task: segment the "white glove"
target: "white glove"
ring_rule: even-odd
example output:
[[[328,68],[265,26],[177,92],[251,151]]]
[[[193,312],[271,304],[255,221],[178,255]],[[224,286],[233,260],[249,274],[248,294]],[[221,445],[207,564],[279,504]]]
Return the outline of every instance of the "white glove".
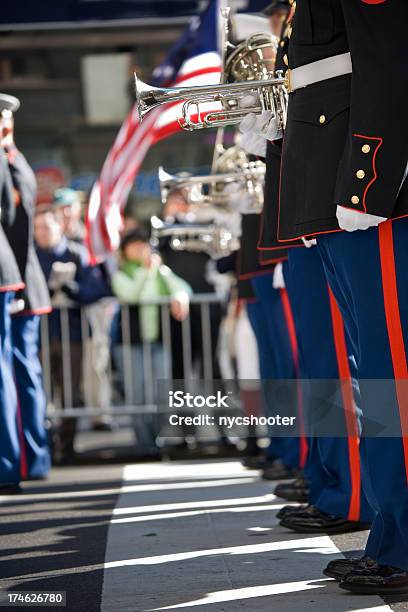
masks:
[[[254,196],[246,191],[243,191],[243,187],[242,183],[237,182],[235,183],[226,184],[224,192],[228,195],[228,203],[231,209],[238,212],[242,214],[249,214],[254,212]]]
[[[306,237],[302,237],[302,240],[306,248],[310,248],[316,245],[317,243],[316,239],[315,238],[309,239],[304,238]]]
[[[253,155],[265,158],[266,154],[266,148],[267,142],[264,138],[253,133],[253,132],[249,130],[246,132],[242,133],[241,137],[239,141],[239,145],[248,153]]]
[[[252,113],[247,114],[240,123],[239,128],[242,133],[244,133],[250,130],[255,134],[269,140],[275,140],[282,137],[282,130],[278,128],[276,116],[270,111],[264,111],[260,114],[256,115]]]
[[[365,230],[371,227],[375,227],[387,220],[387,218],[370,214],[358,212],[341,206],[337,206],[336,215],[340,228],[350,232],[358,230]]]
[[[51,290],[56,291],[60,289],[64,285],[73,280],[74,280],[77,268],[74,262],[61,262],[57,261],[52,264],[51,271],[48,282],[48,286]]]
[[[238,104],[239,108],[250,108],[259,105],[259,96],[256,94],[248,94],[238,99]]]
[[[283,273],[283,267],[281,262],[275,266],[275,267],[273,275],[273,280],[272,284],[274,289],[280,289],[285,288],[285,283]]]

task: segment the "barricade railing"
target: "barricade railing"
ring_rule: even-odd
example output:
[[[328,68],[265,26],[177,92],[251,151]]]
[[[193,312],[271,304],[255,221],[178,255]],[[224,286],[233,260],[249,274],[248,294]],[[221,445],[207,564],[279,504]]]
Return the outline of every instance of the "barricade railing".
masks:
[[[212,309],[216,308],[220,310],[224,300],[215,293],[191,295],[188,316],[178,324],[172,324],[171,297],[162,297],[153,301],[140,301],[135,307],[156,306],[160,309],[160,340],[154,343],[143,340],[136,345],[132,344],[132,306],[118,303],[114,298],[105,299],[91,305],[59,307],[52,314],[41,317],[41,354],[43,369],[43,376],[50,418],[90,417],[158,413],[161,409],[157,400],[157,379],[172,379],[173,361],[178,359],[178,365],[182,364],[183,378],[187,383],[196,376],[205,381],[211,381],[214,375],[217,332],[213,325],[219,325],[220,315],[213,316]],[[116,310],[120,308],[120,321],[121,343],[112,343],[110,328]]]

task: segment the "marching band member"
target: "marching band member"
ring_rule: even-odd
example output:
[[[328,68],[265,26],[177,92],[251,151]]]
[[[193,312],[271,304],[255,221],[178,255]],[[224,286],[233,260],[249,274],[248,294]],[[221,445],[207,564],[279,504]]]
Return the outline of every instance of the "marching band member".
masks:
[[[283,146],[278,228],[278,239],[283,244],[289,244],[301,237],[317,237],[317,247],[332,291],[336,298],[355,351],[364,419],[376,420],[383,415],[382,427],[397,424],[397,433],[387,438],[367,430],[367,420],[363,427],[361,448],[365,466],[363,486],[375,516],[363,558],[331,562],[325,572],[339,579],[341,588],[358,593],[400,593],[408,591],[408,476],[406,381],[408,377],[406,354],[408,300],[405,279],[408,237],[408,188],[404,180],[408,154],[405,104],[407,89],[405,24],[408,16],[407,3],[384,0],[334,0],[330,4],[321,0],[299,0],[293,21],[288,28],[290,42],[287,57],[290,87],[288,117]],[[399,83],[395,92],[389,83]]]
[[[1,213],[0,236],[0,494],[18,493],[20,489],[19,483],[21,479],[20,470],[20,451],[19,436],[17,426],[17,398],[14,380],[10,308],[15,292],[24,287],[15,257],[8,241],[4,230],[13,223],[15,216],[15,201],[11,178],[5,154],[0,146],[0,197]],[[3,95],[0,102],[0,112],[9,111],[15,108],[15,98]]]
[[[21,474],[24,479],[42,478],[46,476],[51,465],[45,422],[46,400],[42,377],[42,371],[39,355],[39,335],[40,315],[51,312],[51,307],[47,286],[35,251],[33,231],[33,219],[37,190],[35,177],[23,154],[16,147],[14,141],[14,124],[13,113],[19,106],[19,101],[15,98],[14,109],[3,110],[1,144],[6,154],[12,179],[16,208],[14,223],[6,229],[6,234],[14,253],[25,288],[17,293],[12,305],[11,329],[12,333],[14,373],[17,390],[19,415],[22,429]]]
[[[309,441],[309,453],[306,469],[306,474],[310,483],[309,506],[297,508],[289,507],[278,514],[283,525],[296,531],[334,533],[364,529],[373,517],[361,489],[361,472],[358,445],[354,434],[342,438],[334,437],[312,437]],[[285,279],[293,309],[299,345],[302,377],[313,379],[338,379],[340,364],[345,365],[350,379],[348,354],[344,349],[344,342],[336,342],[333,309],[337,309],[324,279],[323,270],[316,250],[306,248],[301,239],[289,244],[289,267],[286,271]],[[282,247],[276,239],[276,234],[279,188],[281,141],[267,143],[267,155],[266,191],[259,245],[265,261],[274,257]],[[277,56],[277,68],[285,68],[291,23],[294,13],[293,4],[283,28]],[[296,499],[297,491],[303,491],[305,486],[302,479],[292,483],[279,485],[274,492],[289,500]],[[259,138],[265,137],[260,125],[266,118],[260,117],[256,119]],[[317,408],[308,404],[307,409],[311,417]],[[337,333],[343,334],[341,321],[337,326]],[[342,407],[347,411],[347,404]]]

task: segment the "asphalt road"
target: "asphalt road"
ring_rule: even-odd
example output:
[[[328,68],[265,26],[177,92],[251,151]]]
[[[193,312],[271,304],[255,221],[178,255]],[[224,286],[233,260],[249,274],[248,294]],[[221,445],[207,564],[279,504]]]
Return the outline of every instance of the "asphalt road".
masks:
[[[173,462],[134,465],[106,464],[54,469],[48,482],[25,483],[23,495],[0,499],[0,591],[67,591],[67,610],[74,612],[142,612],[167,608],[214,612],[288,612],[304,610],[316,612],[375,611],[391,610],[380,598],[362,598],[341,594],[333,581],[324,580],[320,573],[326,562],[343,551],[346,556],[353,555],[364,545],[365,533],[319,538],[290,534],[278,525],[274,515],[281,501],[271,496],[272,484],[260,481],[256,472],[243,471],[236,460],[219,462]],[[395,598],[387,603],[397,612],[408,611],[408,598]]]

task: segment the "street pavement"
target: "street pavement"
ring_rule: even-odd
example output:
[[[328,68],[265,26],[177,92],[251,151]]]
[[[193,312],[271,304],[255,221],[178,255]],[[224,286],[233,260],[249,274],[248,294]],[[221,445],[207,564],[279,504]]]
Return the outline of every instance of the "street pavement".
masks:
[[[260,480],[258,472],[245,470],[237,460],[196,461],[82,466],[54,469],[48,482],[25,483],[23,495],[0,498],[0,591],[67,591],[67,609],[72,611],[141,612],[168,610],[215,612],[325,612],[368,611],[373,612],[408,611],[408,597],[397,598],[387,603],[375,596],[354,596],[340,590],[334,581],[325,578],[320,572],[331,559],[355,554],[363,545],[366,532],[335,537],[294,534],[279,526],[275,515],[283,502],[272,494],[273,484]]]

